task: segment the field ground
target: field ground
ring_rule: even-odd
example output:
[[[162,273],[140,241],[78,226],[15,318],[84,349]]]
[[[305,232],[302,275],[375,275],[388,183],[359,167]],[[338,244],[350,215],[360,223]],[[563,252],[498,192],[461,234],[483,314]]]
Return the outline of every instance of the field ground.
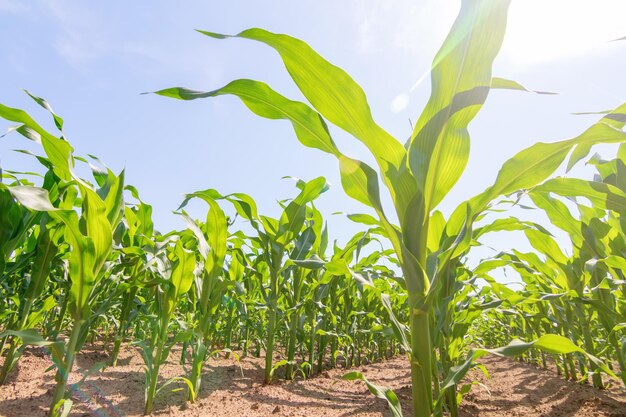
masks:
[[[362,383],[340,380],[345,370],[335,369],[305,381],[299,379],[293,382],[278,381],[270,386],[262,386],[264,360],[250,357],[242,359],[243,376],[235,359],[212,359],[202,385],[200,397],[194,405],[184,405],[185,390],[166,393],[157,398],[155,416],[212,416],[216,417],[235,416],[255,417],[259,416],[358,417],[390,415],[384,401],[373,397]],[[484,386],[476,385],[462,404],[461,415],[467,417],[542,416],[546,417],[569,416],[589,417],[594,416],[626,417],[626,390],[619,385],[604,391],[558,378],[554,373],[508,359],[487,356],[483,361],[492,376],[488,380],[481,374],[476,376]],[[132,348],[123,348],[117,368],[109,368],[91,377],[71,396],[76,404],[71,416],[125,417],[142,415],[144,390],[143,364],[140,354]],[[51,364],[43,350],[33,349],[26,352],[14,374],[5,386],[0,387],[0,417],[45,417],[53,386],[53,371],[46,371]],[[372,382],[393,388],[402,402],[405,415],[410,417],[410,377],[404,356],[387,361],[358,368]],[[85,349],[77,358],[78,369],[84,372],[94,364],[108,358],[100,349]],[[166,379],[184,374],[177,357],[173,357],[162,369],[161,375]],[[75,371],[73,381],[79,378]]]

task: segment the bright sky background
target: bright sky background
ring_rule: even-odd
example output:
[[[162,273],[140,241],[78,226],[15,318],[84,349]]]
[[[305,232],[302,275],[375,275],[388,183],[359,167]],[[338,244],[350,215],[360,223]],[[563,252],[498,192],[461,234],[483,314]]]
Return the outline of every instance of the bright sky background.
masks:
[[[164,231],[185,226],[171,211],[177,208],[184,193],[207,188],[252,194],[264,214],[279,215],[275,201],[295,195],[293,184],[280,178],[287,175],[310,179],[324,174],[335,187],[320,198],[318,207],[330,217],[331,235],[343,241],[360,228],[332,212],[354,213],[366,211],[342,193],[335,157],[299,145],[288,122],[256,118],[233,96],[187,103],[139,93],[178,85],[208,91],[241,77],[263,80],[288,97],[301,98],[275,52],[259,43],[242,40],[218,41],[195,33],[196,28],[231,34],[252,26],[287,33],[305,40],[330,61],[348,71],[366,91],[376,121],[404,142],[429,94],[429,79],[423,77],[458,11],[461,1],[423,0],[319,0],[312,2],[285,0],[210,1],[88,2],[77,0],[0,0],[0,103],[26,109],[40,121],[50,118],[22,93],[22,87],[48,100],[65,121],[66,134],[79,155],[95,154],[116,171],[126,168],[128,183],[137,186],[144,200],[154,205],[156,225]],[[575,136],[597,118],[590,116],[574,116],[569,113],[613,108],[626,100],[626,42],[608,42],[626,35],[626,0],[513,0],[506,40],[495,67],[495,76],[514,79],[531,89],[555,91],[559,96],[495,91],[471,126],[472,148],[468,170],[441,206],[446,213],[493,182],[501,164],[516,152],[539,140],[552,141]],[[0,163],[4,169],[27,170],[36,166],[30,158],[9,151],[14,148],[37,148],[16,134],[0,139]],[[335,136],[345,153],[368,160],[362,145],[339,131]],[[0,122],[3,131],[11,125]]]

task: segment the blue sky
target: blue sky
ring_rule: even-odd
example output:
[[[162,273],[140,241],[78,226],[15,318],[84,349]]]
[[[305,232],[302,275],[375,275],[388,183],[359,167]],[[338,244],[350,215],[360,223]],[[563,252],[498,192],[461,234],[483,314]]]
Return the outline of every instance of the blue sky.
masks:
[[[277,56],[269,47],[243,40],[218,41],[193,32],[195,28],[227,33],[258,26],[304,39],[330,61],[348,71],[366,91],[376,121],[403,141],[410,133],[410,120],[415,120],[429,93],[429,79],[423,77],[458,11],[460,1],[410,0],[320,0],[313,2],[285,1],[86,2],[75,0],[0,0],[0,59],[2,63],[0,103],[29,110],[40,121],[49,117],[23,94],[22,87],[48,100],[65,121],[66,134],[79,155],[95,154],[116,171],[126,168],[128,182],[138,187],[144,200],[153,204],[156,223],[162,231],[184,226],[170,211],[176,209],[184,193],[213,187],[223,192],[245,192],[255,197],[262,212],[278,216],[276,200],[295,195],[293,184],[280,178],[287,175],[310,179],[323,174],[335,186],[319,200],[319,207],[327,214],[339,211],[349,213],[365,211],[359,204],[343,196],[334,157],[300,146],[287,122],[270,121],[253,116],[236,98],[227,97],[187,103],[139,93],[174,86],[210,90],[242,77],[263,80],[288,97],[301,98]],[[507,36],[493,74],[513,79],[532,89],[555,91],[558,97],[495,91],[471,126],[472,148],[467,171],[440,207],[448,213],[460,202],[483,190],[493,181],[501,164],[516,152],[538,141],[551,141],[575,136],[596,118],[572,116],[571,112],[602,110],[626,102],[626,42],[607,42],[626,35],[626,3],[622,0],[513,0]],[[5,169],[26,170],[36,166],[30,158],[9,151],[16,148],[37,149],[16,134],[0,139],[0,162]],[[337,141],[347,154],[368,160],[364,147],[344,133],[334,130]],[[340,216],[331,216],[331,235],[344,240],[359,228]],[[0,122],[3,131],[11,124]]]

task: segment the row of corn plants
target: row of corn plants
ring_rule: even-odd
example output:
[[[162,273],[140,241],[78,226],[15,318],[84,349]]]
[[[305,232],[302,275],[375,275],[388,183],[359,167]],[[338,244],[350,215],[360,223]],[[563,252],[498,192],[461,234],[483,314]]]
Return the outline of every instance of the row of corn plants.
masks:
[[[579,346],[587,352],[603,359],[622,381],[626,382],[626,337],[623,331],[626,325],[626,315],[623,246],[626,237],[620,215],[626,210],[626,189],[621,174],[626,166],[626,146],[620,145],[616,159],[603,160],[596,154],[586,162],[598,169],[593,180],[589,181],[573,178],[555,178],[528,192],[530,203],[526,208],[540,210],[550,219],[551,225],[568,236],[568,245],[559,244],[551,231],[541,227],[520,227],[533,252],[505,251],[482,263],[475,272],[488,283],[489,297],[501,304],[489,313],[489,321],[499,323],[507,332],[496,336],[505,339],[497,341],[480,326],[476,334],[485,344],[494,345],[507,339],[532,337],[549,331],[577,341]],[[566,379],[589,381],[597,388],[605,388],[597,360],[577,353],[553,358],[559,373]],[[493,271],[503,267],[512,269],[520,280],[518,290],[513,291],[494,280]],[[603,122],[621,128],[625,125],[626,118],[613,113],[606,116]],[[527,359],[547,367],[546,355],[531,351]]]
[[[32,178],[31,172],[3,171],[1,187],[3,248],[2,276],[1,384],[10,378],[28,344],[48,347],[57,373],[50,415],[67,415],[71,409],[72,376],[75,358],[86,343],[103,343],[111,358],[83,375],[83,379],[106,366],[116,366],[122,345],[134,346],[144,358],[146,381],[145,414],[151,414],[157,394],[173,384],[186,386],[189,402],[198,397],[206,360],[217,353],[266,356],[265,383],[280,375],[287,379],[307,377],[336,366],[351,367],[391,357],[402,349],[394,337],[391,303],[401,305],[405,298],[392,265],[398,261],[382,246],[373,229],[359,232],[342,247],[337,241],[329,248],[328,230],[321,212],[312,203],[330,188],[323,176],[308,182],[296,180],[298,195],[281,203],[282,214],[277,219],[259,214],[254,199],[244,194],[222,195],[211,189],[188,194],[177,211],[184,229],[163,234],[154,229],[151,206],[140,199],[137,189],[123,183],[124,173],[115,174],[94,157],[77,157],[58,124],[58,137],[47,131],[22,110],[2,106],[2,117],[21,124],[13,130],[41,145],[43,156],[29,151],[42,165],[46,173]],[[175,347],[180,351],[180,362],[190,364],[190,373],[165,381],[158,377],[161,366],[169,360]],[[196,198],[209,205],[205,219],[195,220],[185,212],[185,206]],[[88,180],[77,174],[83,167],[92,172]],[[36,102],[49,109],[49,104],[38,98]],[[247,234],[236,227],[244,222]]]

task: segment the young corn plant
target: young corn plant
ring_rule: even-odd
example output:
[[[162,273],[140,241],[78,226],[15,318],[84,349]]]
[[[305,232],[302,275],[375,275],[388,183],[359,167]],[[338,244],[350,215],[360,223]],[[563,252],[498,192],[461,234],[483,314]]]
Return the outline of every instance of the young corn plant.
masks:
[[[289,279],[284,287],[284,294],[286,305],[288,327],[287,354],[285,370],[285,379],[290,380],[296,376],[297,367],[295,362],[296,349],[298,342],[298,333],[301,321],[305,295],[308,289],[307,285],[319,271],[307,268],[311,259],[323,259],[328,241],[327,232],[321,214],[312,203],[307,212],[304,229],[295,242],[289,255],[289,261],[294,264],[285,271]]]
[[[213,190],[189,194],[181,206],[182,208],[191,198],[201,198],[209,205],[206,220],[203,224],[199,225],[183,212],[181,214],[197,243],[197,248],[201,257],[202,273],[201,278],[196,281],[195,292],[195,305],[192,312],[196,326],[192,343],[192,364],[190,381],[192,388],[188,395],[191,402],[199,394],[202,374],[202,368],[210,351],[211,343],[215,337],[213,329],[218,317],[222,312],[218,311],[222,305],[222,298],[227,289],[229,282],[224,278],[223,267],[227,252],[228,226],[227,218],[214,197],[219,195]]]
[[[122,271],[123,280],[116,290],[122,293],[122,302],[117,329],[114,340],[114,346],[111,355],[111,366],[116,366],[122,342],[130,326],[130,321],[136,296],[141,287],[141,281],[145,278],[149,254],[155,250],[155,244],[153,240],[154,227],[151,216],[152,212],[151,206],[139,200],[139,204],[132,208],[124,207],[123,229],[120,248],[121,253],[120,266]]]
[[[182,381],[188,386],[192,401],[194,393],[190,381],[182,377],[176,377],[165,382],[161,387],[157,389],[160,368],[167,359],[174,344],[188,337],[183,333],[179,333],[170,341],[169,329],[172,318],[181,298],[188,293],[193,284],[195,276],[196,262],[195,253],[184,248],[182,239],[175,243],[173,250],[157,260],[158,273],[156,280],[159,284],[154,287],[155,295],[155,309],[156,316],[148,344],[142,341],[141,345],[145,366],[145,377],[146,383],[144,415],[150,415],[153,410],[155,396],[165,387],[176,381]]]
[[[46,245],[50,241],[47,229],[48,217],[39,212],[30,210],[18,203],[9,190],[11,186],[29,186],[33,184],[16,176],[22,174],[15,172],[3,172],[0,168],[0,282],[6,283],[10,282],[14,293],[9,296],[3,310],[2,316],[7,322],[4,330],[13,331],[20,331],[28,324],[37,324],[28,319],[31,311],[39,296],[43,293],[47,279],[48,263],[55,255],[48,253],[47,257],[37,252],[47,247],[51,251],[56,248],[52,244]],[[19,359],[21,354],[18,350],[20,345],[18,338],[6,335],[0,337],[0,356],[9,345],[5,360],[0,372],[0,385],[2,385]],[[54,183],[53,174],[47,173],[45,182],[49,187]],[[31,277],[25,283],[24,276]],[[11,282],[14,276],[18,281]],[[46,312],[41,310],[39,316]]]
[[[285,206],[279,220],[257,214],[256,206],[253,201],[247,196],[240,194],[225,197],[234,204],[238,214],[251,223],[258,235],[256,244],[262,249],[257,259],[257,265],[264,264],[268,274],[267,287],[261,286],[261,291],[267,307],[267,314],[268,318],[265,348],[265,359],[264,382],[270,384],[275,368],[273,362],[276,335],[279,325],[276,318],[279,311],[279,301],[286,277],[293,262],[287,262],[284,257],[290,253],[298,258],[297,252],[290,252],[292,248],[301,243],[300,248],[309,245],[298,240],[304,231],[309,205],[329,188],[324,177],[319,177],[308,182],[298,182],[299,194]]]
[[[38,327],[43,320],[45,314],[53,308],[55,304],[54,296],[50,294],[46,295],[39,309],[32,311],[37,302],[44,293],[53,262],[58,252],[58,243],[63,231],[47,216],[43,216],[41,220],[34,250],[29,255],[32,259],[28,283],[24,291],[20,291],[19,306],[15,320],[6,329],[17,332]],[[0,385],[4,383],[19,360],[23,350],[26,345],[19,343],[18,338],[13,338],[9,345],[2,368],[0,370]],[[23,274],[26,270],[18,270]]]
[[[39,212],[29,210],[17,203],[9,190],[0,184],[0,233],[2,241],[0,248],[2,254],[0,262],[0,282],[7,280],[9,275],[19,276],[19,284],[16,289],[16,296],[11,298],[16,304],[15,311],[5,330],[16,332],[35,327],[41,323],[46,312],[54,306],[54,297],[45,293],[47,283],[53,261],[58,251],[59,229],[50,217]],[[4,384],[18,361],[25,346],[18,338],[6,335],[0,343],[0,353],[8,346],[4,362],[0,372],[0,385]],[[28,186],[28,182],[15,179],[7,186]],[[50,188],[52,175],[48,175],[46,183]],[[38,302],[42,296],[46,296],[40,306]],[[12,264],[8,262],[11,256],[16,260]]]

